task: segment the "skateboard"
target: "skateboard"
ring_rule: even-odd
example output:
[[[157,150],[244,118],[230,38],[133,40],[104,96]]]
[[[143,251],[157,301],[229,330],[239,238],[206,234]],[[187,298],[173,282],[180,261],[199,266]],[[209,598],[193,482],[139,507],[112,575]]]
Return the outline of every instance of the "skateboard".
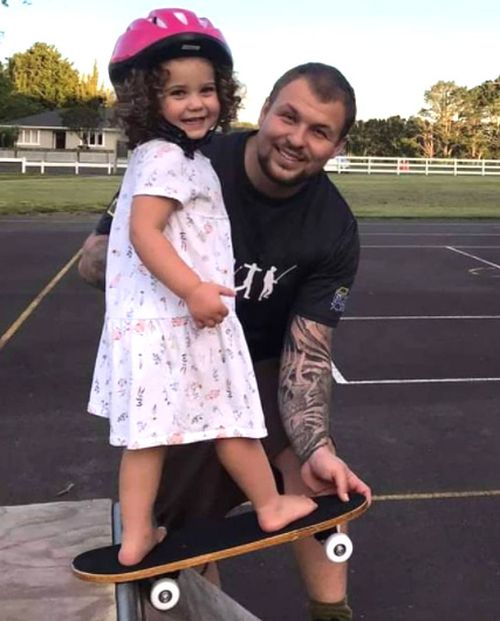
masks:
[[[314,499],[319,506],[311,514],[293,522],[281,530],[268,533],[260,529],[254,510],[224,518],[203,520],[189,523],[176,530],[169,531],[166,538],[159,544],[137,565],[123,567],[118,560],[119,544],[86,551],[73,559],[72,568],[77,577],[86,581],[101,583],[118,583],[152,579],[150,598],[152,605],[159,610],[169,610],[177,604],[181,593],[176,581],[180,570],[192,567],[312,536],[323,542],[327,558],[333,562],[344,562],[352,555],[353,544],[345,533],[338,532],[338,526],[359,517],[369,507],[366,500],[361,494],[351,494],[349,502],[343,502],[335,495],[321,496]]]

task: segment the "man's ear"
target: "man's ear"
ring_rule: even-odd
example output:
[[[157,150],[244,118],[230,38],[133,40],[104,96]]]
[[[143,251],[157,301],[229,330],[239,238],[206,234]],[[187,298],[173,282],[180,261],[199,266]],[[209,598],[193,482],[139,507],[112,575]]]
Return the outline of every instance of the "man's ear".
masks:
[[[268,98],[267,98],[262,106],[258,121],[258,125],[260,126],[263,122],[271,106],[271,103]]]

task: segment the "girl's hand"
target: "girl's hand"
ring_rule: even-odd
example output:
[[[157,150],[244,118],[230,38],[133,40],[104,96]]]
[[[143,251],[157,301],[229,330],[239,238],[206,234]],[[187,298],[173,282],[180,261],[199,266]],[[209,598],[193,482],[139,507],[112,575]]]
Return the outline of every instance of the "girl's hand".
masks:
[[[229,312],[227,308],[223,303],[220,296],[227,296],[234,297],[235,293],[233,290],[218,284],[209,282],[200,282],[194,286],[184,298],[190,312],[198,328],[213,327],[222,322]]]

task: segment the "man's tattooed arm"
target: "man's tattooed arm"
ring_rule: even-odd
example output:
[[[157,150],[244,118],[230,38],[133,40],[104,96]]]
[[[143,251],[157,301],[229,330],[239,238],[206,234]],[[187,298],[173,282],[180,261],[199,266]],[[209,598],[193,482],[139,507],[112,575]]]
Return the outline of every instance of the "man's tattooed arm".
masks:
[[[108,235],[98,235],[93,232],[86,240],[82,248],[82,252],[78,267],[79,274],[86,282],[104,291],[105,289],[105,280],[106,262],[108,239]]]
[[[278,394],[281,415],[284,427],[293,448],[302,463],[308,460],[312,453],[320,447],[330,443],[329,423],[332,387],[331,356],[332,328],[296,315],[291,323],[284,343],[280,368],[280,382]]]

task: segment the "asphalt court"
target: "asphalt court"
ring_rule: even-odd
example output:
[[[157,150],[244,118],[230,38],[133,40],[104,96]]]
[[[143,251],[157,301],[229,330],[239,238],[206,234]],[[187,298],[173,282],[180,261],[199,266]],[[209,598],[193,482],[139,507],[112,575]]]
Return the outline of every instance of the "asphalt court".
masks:
[[[350,567],[351,600],[358,618],[373,621],[427,621],[447,616],[455,620],[497,621],[499,617],[500,539],[496,517],[500,509],[498,456],[500,379],[500,219],[493,221],[361,221],[362,262],[346,315],[336,332],[334,347],[335,407],[333,421],[335,436],[348,463],[370,483],[379,499],[365,517],[352,525],[355,551]],[[103,421],[85,415],[85,406],[103,309],[102,295],[80,281],[73,264],[80,246],[95,220],[91,217],[72,218],[54,217],[0,219],[0,381],[2,389],[0,436],[0,505],[115,496],[118,454],[106,445],[107,430]],[[264,621],[307,621],[305,595],[289,552],[281,548],[224,562],[221,570],[227,591]],[[67,494],[57,496],[70,482],[74,485]]]

